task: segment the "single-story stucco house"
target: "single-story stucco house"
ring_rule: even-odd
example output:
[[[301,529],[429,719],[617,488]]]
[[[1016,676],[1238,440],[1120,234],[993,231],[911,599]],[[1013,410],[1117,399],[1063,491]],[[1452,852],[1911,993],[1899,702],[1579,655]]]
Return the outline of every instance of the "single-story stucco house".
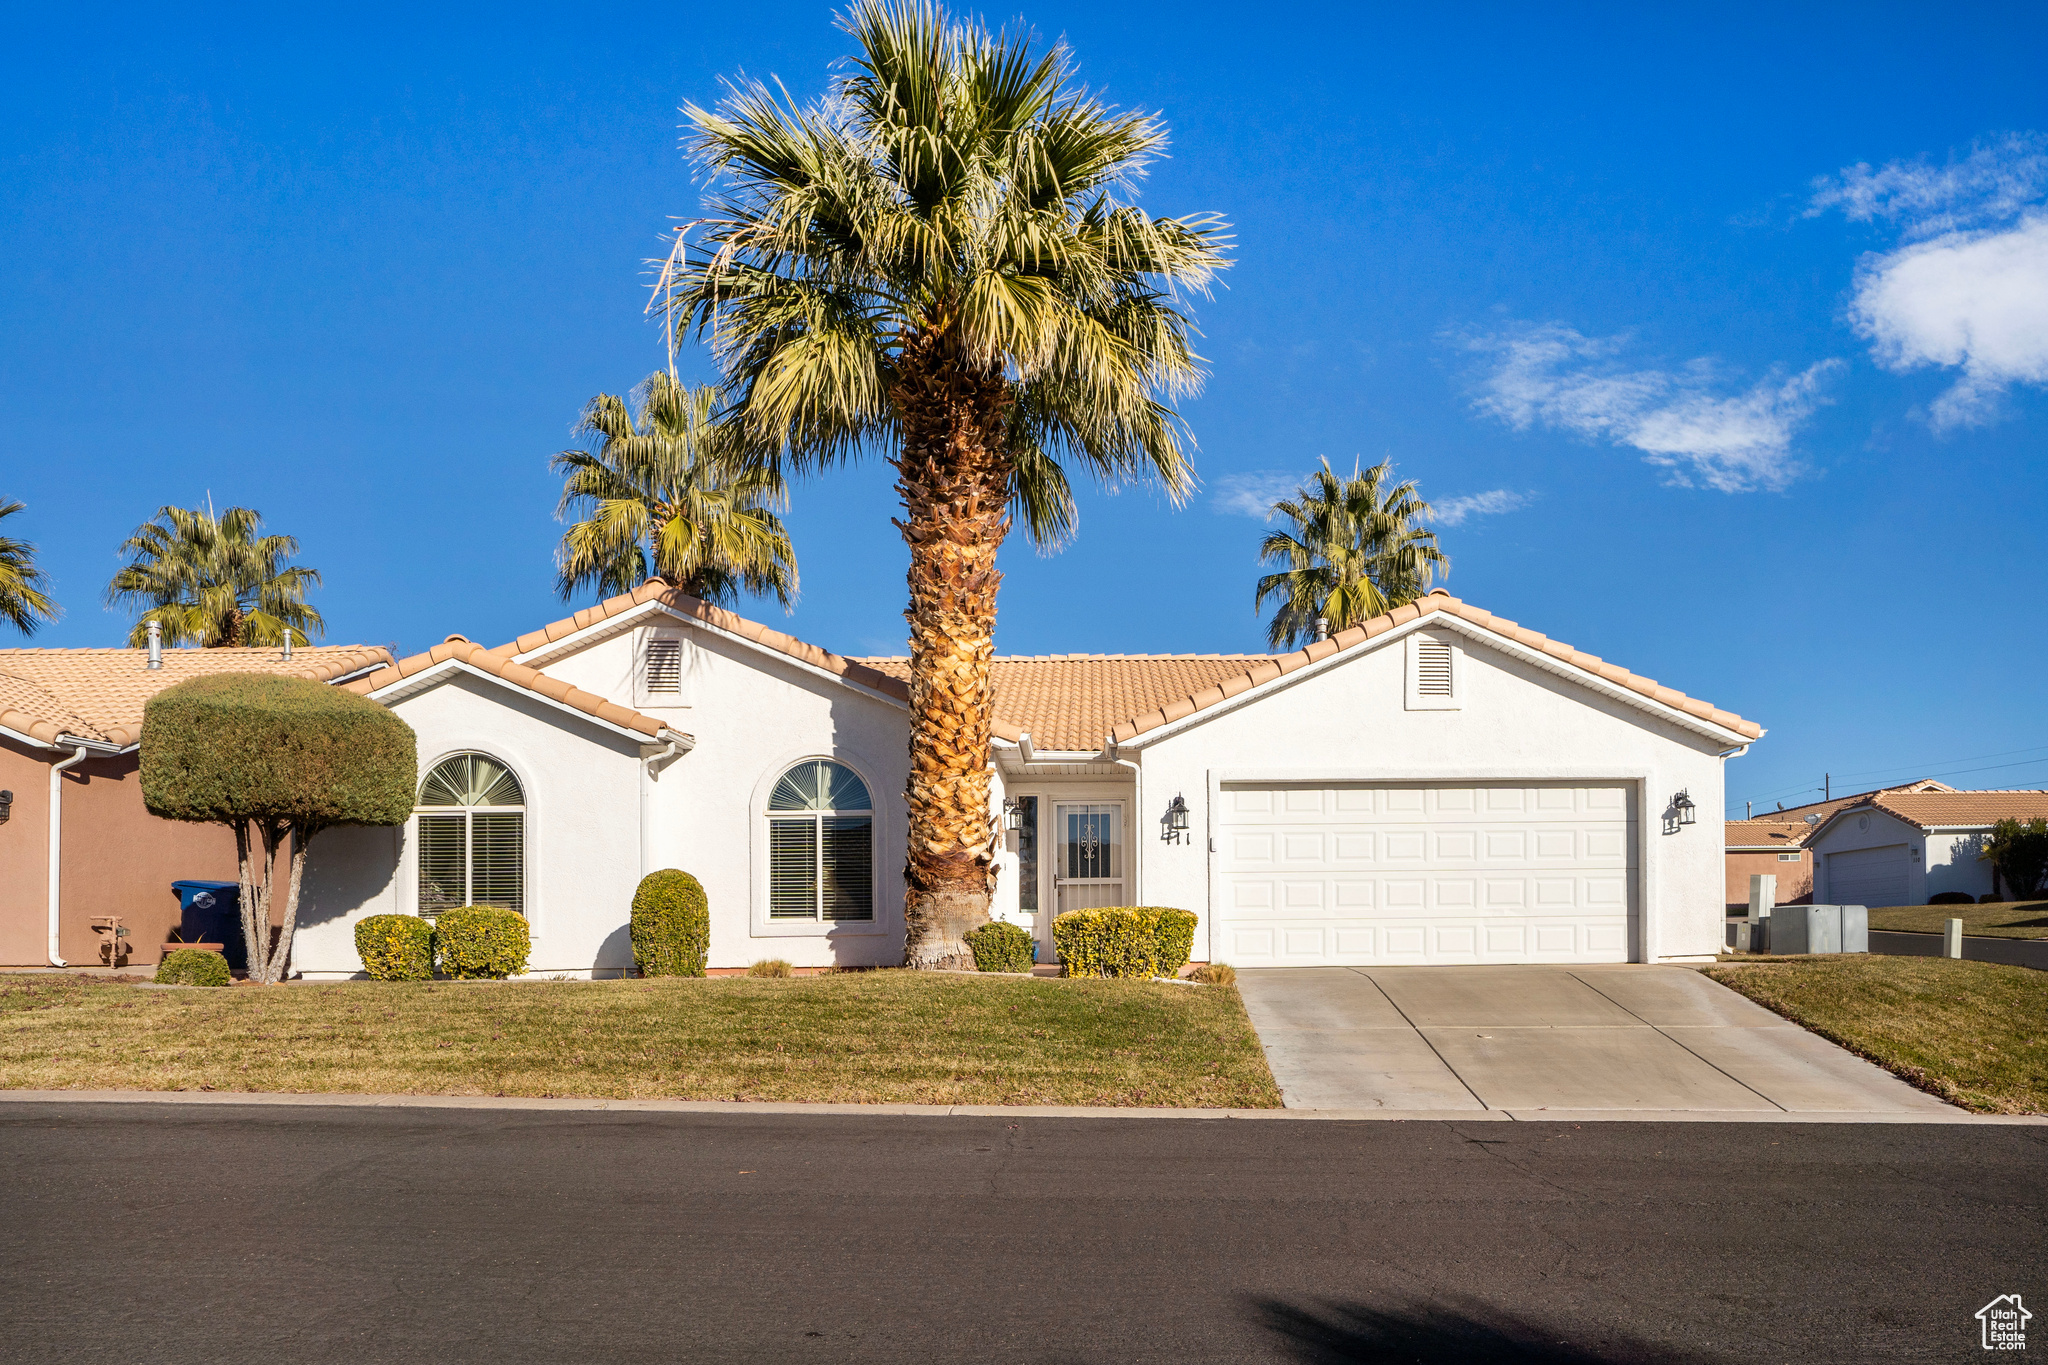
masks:
[[[1720,821],[1692,816],[1723,809],[1723,763],[1762,735],[1758,726],[1440,593],[1287,655],[998,657],[992,819],[1002,834],[996,913],[1031,928],[1051,962],[1050,923],[1058,910],[1106,904],[1172,905],[1200,915],[1193,956],[1239,966],[1704,960],[1720,947],[1724,914]],[[641,874],[673,865],[697,875],[711,899],[710,966],[731,970],[771,956],[805,967],[901,962],[907,661],[840,657],[655,582],[493,649],[457,638],[345,684],[398,713],[418,734],[422,804],[404,828],[330,830],[311,849],[295,963],[311,978],[357,973],[352,926],[370,913],[419,913],[476,900],[514,905],[532,922],[534,975],[616,975],[630,966],[628,905]]]
[[[1806,840],[1815,860],[1815,901],[1825,904],[1863,904],[1871,907],[1928,904],[1933,896],[1947,892],[1979,899],[2010,894],[1995,884],[1992,864],[1979,856],[1996,821],[2007,818],[2030,820],[2048,817],[2048,790],[1975,791],[1894,789],[1872,793],[1829,814]]]
[[[1810,858],[1803,845],[1813,826],[1802,822],[1775,819],[1727,820],[1724,831],[1727,912],[1732,915],[1746,914],[1749,903],[1750,878],[1758,873],[1776,878],[1774,905],[1811,904],[1813,883]]]
[[[157,691],[193,677],[230,672],[261,672],[331,683],[343,682],[393,661],[383,648],[350,645],[321,647],[184,649],[0,648],[0,966],[102,965],[105,939],[93,929],[95,917],[119,916],[128,932],[128,965],[150,966],[181,915],[174,880],[236,880],[238,865],[234,836],[226,826],[171,822],[148,814],[141,797],[138,769],[144,705]]]

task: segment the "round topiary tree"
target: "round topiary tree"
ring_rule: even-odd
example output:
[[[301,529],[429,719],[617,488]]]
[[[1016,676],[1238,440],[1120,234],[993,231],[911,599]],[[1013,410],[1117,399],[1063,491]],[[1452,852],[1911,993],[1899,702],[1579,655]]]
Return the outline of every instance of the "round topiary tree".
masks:
[[[219,953],[198,949],[177,949],[165,956],[154,977],[155,984],[225,987],[231,983],[231,975],[226,960]]]
[[[348,691],[308,680],[261,674],[223,674],[193,679],[159,692],[146,703],[140,754],[141,790],[148,810],[165,819],[226,824],[235,831],[240,862],[241,908],[250,979],[267,984],[281,980],[289,963],[307,848],[320,831],[339,825],[393,826],[405,822],[413,809],[417,746],[410,727],[382,707]],[[279,851],[288,846],[289,872],[280,934],[272,947],[269,930]]]
[[[640,881],[631,905],[630,934],[636,968],[642,977],[674,976],[705,977],[709,930],[708,898],[700,882],[690,874],[674,868],[651,872]]]

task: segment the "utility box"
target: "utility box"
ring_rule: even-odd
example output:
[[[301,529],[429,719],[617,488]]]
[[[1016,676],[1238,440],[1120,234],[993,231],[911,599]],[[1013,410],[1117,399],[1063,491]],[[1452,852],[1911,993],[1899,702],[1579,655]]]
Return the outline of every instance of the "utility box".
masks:
[[[1840,907],[1841,919],[1841,951],[1845,953],[1869,953],[1868,920],[1868,908],[1861,905],[1846,905]]]
[[[1748,916],[1752,921],[1771,917],[1775,902],[1777,877],[1773,874],[1752,874],[1749,879],[1749,903]]]
[[[1769,935],[1769,952],[1783,954],[1833,954],[1845,951],[1868,953],[1867,908],[1862,906],[1812,905],[1810,906],[1778,906],[1771,917]]]

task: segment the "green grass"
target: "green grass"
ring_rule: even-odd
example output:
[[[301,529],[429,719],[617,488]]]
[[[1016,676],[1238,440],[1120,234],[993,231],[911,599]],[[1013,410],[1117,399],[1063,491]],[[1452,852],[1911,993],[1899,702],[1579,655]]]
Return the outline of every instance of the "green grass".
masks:
[[[1279,1094],[1234,988],[878,971],[784,980],[739,978],[553,983],[356,983],[164,991],[42,974],[0,975],[0,1088],[264,1091],[604,1097],[883,1103],[1040,1104],[1201,1107],[1279,1107]]]
[[[1731,961],[1706,969],[1708,975],[1782,1015],[1842,1045],[1943,1099],[1980,1112],[2048,1114],[2048,973],[1998,964],[1955,959],[1855,954]]]
[[[1870,908],[1869,928],[1892,931],[1938,933],[1944,932],[1947,920],[1953,917],[1963,919],[1965,935],[2030,939],[2048,938],[2048,901],[2035,900],[1977,905],[1937,905]]]

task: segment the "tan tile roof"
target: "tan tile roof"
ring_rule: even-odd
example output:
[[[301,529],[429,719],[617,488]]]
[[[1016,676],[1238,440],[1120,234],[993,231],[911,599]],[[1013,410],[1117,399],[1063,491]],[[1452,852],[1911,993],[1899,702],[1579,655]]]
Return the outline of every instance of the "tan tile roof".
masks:
[[[1304,649],[1283,655],[1083,655],[998,657],[994,662],[997,713],[991,728],[998,737],[1014,741],[1029,732],[1037,749],[1097,751],[1107,735],[1125,741],[1434,612],[1453,615],[1661,703],[1750,738],[1763,734],[1760,726],[1438,592]],[[898,700],[908,701],[907,659],[843,657],[680,592],[656,579],[627,594],[619,595],[490,650],[455,640],[405,661],[368,681],[373,690],[461,650],[466,660],[484,668],[486,659],[506,663],[654,601],[676,614],[701,621]]]
[[[1959,791],[1952,790],[1941,792],[1909,792],[1887,791],[1874,794],[1865,805],[1885,811],[1922,829],[1945,826],[1989,826],[2001,819],[2048,819],[2048,790],[2005,790]]]
[[[992,679],[999,734],[1011,740],[1028,731],[1036,749],[1097,753],[1108,735],[1135,717],[1165,708],[1243,674],[1267,657],[1262,655],[1055,655],[1047,656],[999,656],[992,661]],[[907,682],[910,664],[906,657],[864,658],[865,664]]]
[[[491,651],[460,636],[453,636],[426,652],[407,657],[343,686],[367,696],[452,659],[615,726],[656,738],[665,733],[686,738],[667,724],[512,660],[508,646]]]
[[[164,649],[161,670],[148,669],[146,649],[83,648],[76,649],[0,648],[0,725],[48,744],[69,736],[127,747],[140,739],[144,702],[161,689],[194,677],[239,672],[256,672],[326,681],[390,659],[389,652],[378,646],[309,646],[295,649],[289,661],[275,648]]]
[[[1819,815],[1821,823],[1840,810],[1859,803],[1881,792],[1952,792],[1958,789],[1932,779],[1923,779],[1912,782],[1850,794],[1843,797],[1778,809],[1754,818],[1773,822],[1802,821],[1807,814]]]
[[[1758,849],[1771,848],[1788,851],[1800,848],[1813,829],[1802,821],[1786,822],[1759,819],[1747,821],[1729,821],[1725,823],[1725,846],[1729,849]]]

